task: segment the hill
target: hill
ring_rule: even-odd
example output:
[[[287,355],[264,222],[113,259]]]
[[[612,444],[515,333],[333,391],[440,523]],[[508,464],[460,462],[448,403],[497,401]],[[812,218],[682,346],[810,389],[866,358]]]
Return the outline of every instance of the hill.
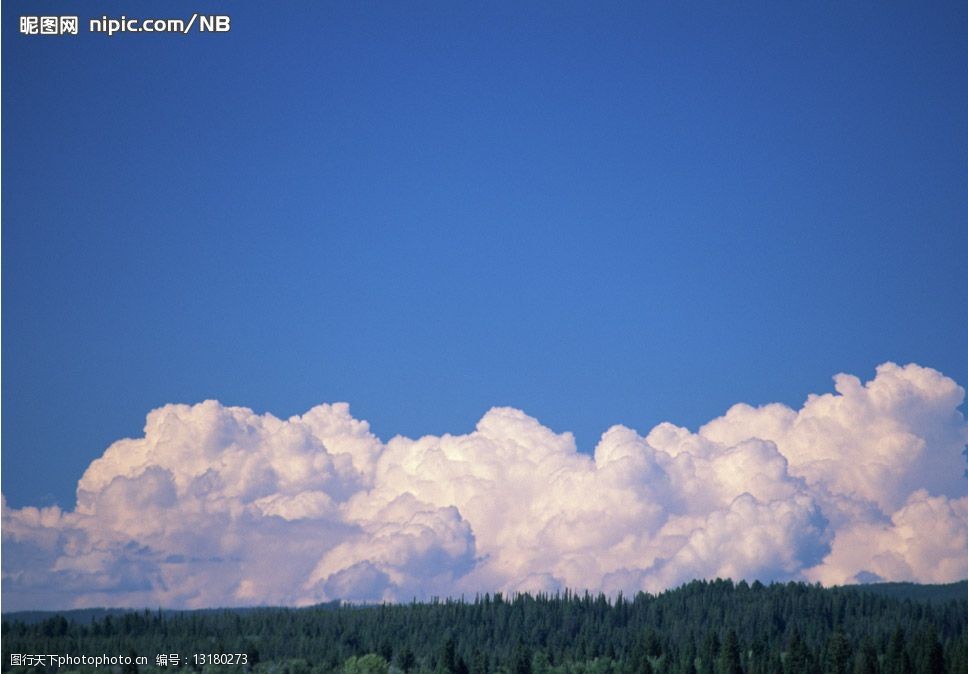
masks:
[[[942,602],[956,600],[968,600],[968,579],[954,583],[948,584],[885,583],[878,583],[854,586],[858,589],[897,599],[908,599],[916,601]]]

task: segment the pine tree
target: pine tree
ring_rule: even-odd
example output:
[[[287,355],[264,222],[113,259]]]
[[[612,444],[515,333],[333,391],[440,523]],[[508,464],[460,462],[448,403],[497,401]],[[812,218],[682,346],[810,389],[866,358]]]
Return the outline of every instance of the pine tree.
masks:
[[[412,649],[407,645],[402,648],[398,653],[397,658],[397,664],[404,674],[409,674],[416,664],[416,659]]]
[[[784,666],[785,674],[811,674],[811,661],[809,652],[800,634],[799,630],[794,630],[789,644],[784,662]]]
[[[648,647],[644,638],[640,636],[635,643],[628,661],[628,666],[626,669],[627,674],[652,674],[652,668],[649,659]]]
[[[482,651],[475,649],[472,655],[470,670],[471,674],[489,674],[490,669],[487,655]]]
[[[907,652],[904,631],[900,626],[897,626],[889,642],[884,661],[883,674],[913,674],[910,658]]]
[[[737,634],[734,630],[730,629],[727,633],[722,645],[717,661],[717,674],[743,674],[740,658],[740,653]]]
[[[948,660],[948,670],[949,674],[968,674],[968,632],[965,632],[960,638],[952,643]]]
[[[862,643],[854,658],[852,672],[852,674],[878,674],[878,661],[876,649],[873,644],[869,639],[865,639]]]
[[[698,668],[698,674],[715,674],[715,663],[719,654],[720,648],[720,642],[717,634],[712,631],[708,631],[704,640],[699,655],[700,662]]]
[[[127,658],[121,667],[121,674],[138,674],[139,670],[137,662],[137,655],[135,650],[132,648],[127,651]]]
[[[850,645],[846,637],[841,630],[837,629],[831,635],[827,642],[824,668],[825,674],[850,674],[852,653]]]
[[[945,666],[943,649],[938,639],[937,632],[933,626],[929,625],[927,629],[920,631],[916,640],[914,668],[916,674],[945,674]]]
[[[532,674],[532,657],[529,649],[523,643],[519,641],[515,649],[512,666],[512,674]]]
[[[441,647],[435,670],[435,674],[456,674],[456,666],[455,643],[453,637],[448,637]]]

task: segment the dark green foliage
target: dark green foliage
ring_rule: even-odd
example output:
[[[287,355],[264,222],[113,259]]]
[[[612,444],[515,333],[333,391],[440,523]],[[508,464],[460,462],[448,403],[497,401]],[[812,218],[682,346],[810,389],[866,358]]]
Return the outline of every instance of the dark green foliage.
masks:
[[[251,667],[257,665],[260,661],[260,654],[258,649],[252,640],[246,640],[244,644],[242,652],[246,654],[248,658],[248,663]]]
[[[793,633],[788,646],[784,663],[785,674],[813,674],[813,668],[810,653],[800,634],[799,629],[795,629]]]
[[[138,654],[133,648],[129,648],[126,654],[128,659],[121,666],[121,674],[138,674],[139,670],[136,660]]]
[[[657,596],[642,593],[614,599],[570,592],[554,595],[485,595],[469,602],[461,600],[359,607],[328,604],[304,609],[271,608],[188,612],[157,611],[99,612],[85,622],[70,619],[71,614],[46,616],[34,622],[4,619],[2,630],[2,671],[27,672],[28,668],[11,666],[10,654],[115,654],[132,652],[149,659],[137,674],[170,673],[232,674],[237,668],[194,665],[190,653],[247,653],[251,674],[441,674],[968,674],[968,601],[919,601],[889,597],[861,588],[824,588],[798,583],[766,585],[718,580],[694,582]],[[163,653],[182,653],[182,668],[155,668],[154,656]]]
[[[730,629],[727,633],[721,647],[717,660],[717,674],[743,674],[743,671],[740,660],[740,653],[738,639],[735,630]]]
[[[652,669],[649,657],[648,645],[644,636],[637,639],[627,660],[627,665],[625,668],[625,674],[652,674]]]
[[[899,625],[895,630],[890,639],[884,659],[882,674],[913,674],[913,671],[910,658],[907,651],[904,631]]]
[[[701,648],[699,657],[700,659],[698,674],[715,674],[715,664],[718,657],[721,645],[717,633],[710,630],[706,635]]]
[[[513,656],[511,674],[532,674],[532,655],[529,649],[523,643],[519,642],[515,649]]]
[[[488,659],[486,654],[478,648],[475,648],[472,654],[470,668],[470,674],[489,674],[490,670]]]
[[[948,649],[949,653],[946,659],[948,674],[968,674],[968,631],[965,631],[958,639],[953,642],[952,646]]]
[[[852,664],[852,651],[849,643],[846,637],[841,630],[837,629],[831,635],[827,643],[824,661],[824,674],[852,674],[851,666]]]
[[[416,658],[412,649],[408,645],[404,645],[398,652],[396,664],[404,674],[409,674],[414,668],[416,664]]]
[[[932,624],[925,629],[920,630],[916,636],[912,645],[912,656],[915,674],[945,674],[945,665],[943,649],[937,637],[936,630]]]
[[[869,638],[865,638],[861,644],[854,658],[853,663],[852,674],[879,674],[878,669],[878,659],[876,650],[873,643]]]
[[[919,601],[944,602],[955,600],[968,600],[968,580],[963,580],[955,583],[935,585],[921,585],[913,583],[880,583],[858,586],[858,589],[869,592],[903,600],[908,599]]]
[[[437,661],[435,670],[435,674],[456,674],[456,658],[455,643],[453,637],[448,637],[442,646]]]

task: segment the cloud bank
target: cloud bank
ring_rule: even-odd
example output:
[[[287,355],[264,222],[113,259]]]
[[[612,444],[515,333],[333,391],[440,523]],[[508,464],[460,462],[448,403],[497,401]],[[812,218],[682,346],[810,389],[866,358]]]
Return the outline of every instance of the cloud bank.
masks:
[[[886,363],[867,384],[845,373],[835,377],[835,393],[809,397],[798,411],[777,403],[756,408],[739,403],[695,432],[664,422],[644,436],[621,425],[606,431],[591,456],[577,452],[571,433],[558,434],[517,409],[493,408],[470,434],[378,440],[344,403],[321,405],[287,420],[209,401],[193,406],[169,404],[148,414],[143,438],[118,440],[87,468],[78,485],[76,510],[2,507],[4,609],[105,605],[189,607],[261,604],[301,605],[334,599],[391,601],[490,591],[553,590],[568,587],[610,592],[658,591],[699,576],[773,580],[801,579],[835,585],[873,579],[945,582],[968,578],[968,480],[965,476],[968,426],[959,410],[965,390],[934,369]]]

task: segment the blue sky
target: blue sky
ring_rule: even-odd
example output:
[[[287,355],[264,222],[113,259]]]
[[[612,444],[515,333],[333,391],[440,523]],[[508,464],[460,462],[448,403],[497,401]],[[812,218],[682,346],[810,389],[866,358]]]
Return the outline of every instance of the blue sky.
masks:
[[[418,3],[117,2],[77,3],[13,0],[3,3],[2,489],[9,505],[73,505],[76,482],[88,464],[117,438],[141,436],[147,411],[168,403],[210,399],[286,417],[323,402],[346,401],[379,437],[467,432],[494,404],[518,407],[558,432],[572,431],[584,452],[615,422],[645,431],[665,420],[695,429],[736,402],[800,404],[808,393],[829,391],[837,371],[869,378],[882,361],[916,362],[968,383],[968,270],[968,7],[963,3],[824,3],[795,8],[767,2],[729,8],[719,3]],[[230,34],[27,37],[16,34],[21,13],[184,17],[199,9],[233,16]]]

